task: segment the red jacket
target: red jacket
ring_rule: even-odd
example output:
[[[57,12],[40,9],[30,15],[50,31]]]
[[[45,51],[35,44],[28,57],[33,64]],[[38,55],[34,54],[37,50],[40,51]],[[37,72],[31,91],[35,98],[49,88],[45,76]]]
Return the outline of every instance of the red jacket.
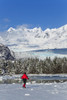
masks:
[[[25,74],[24,73],[22,77],[21,75],[21,79],[28,79],[28,76]]]

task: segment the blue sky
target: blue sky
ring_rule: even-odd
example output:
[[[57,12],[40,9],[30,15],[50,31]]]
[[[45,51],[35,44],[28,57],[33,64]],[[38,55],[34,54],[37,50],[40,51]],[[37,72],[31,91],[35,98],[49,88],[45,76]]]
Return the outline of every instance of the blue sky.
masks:
[[[0,31],[4,31],[8,29],[10,27],[14,27],[14,28],[20,25],[27,25],[29,28],[40,27],[44,30],[47,28],[57,28],[62,26],[66,24],[67,24],[67,0],[0,0]]]

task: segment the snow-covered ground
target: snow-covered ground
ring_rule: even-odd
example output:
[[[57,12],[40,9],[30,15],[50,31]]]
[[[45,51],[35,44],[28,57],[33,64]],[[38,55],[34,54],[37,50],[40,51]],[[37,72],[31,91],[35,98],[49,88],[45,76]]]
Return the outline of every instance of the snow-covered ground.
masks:
[[[56,83],[43,83],[39,84],[35,83],[31,84],[32,83],[27,83],[27,85],[25,89],[23,87],[22,89],[22,84],[0,84],[0,100],[67,100],[67,82],[62,83],[58,83],[54,82]]]
[[[36,81],[31,81],[33,82],[28,81],[26,85],[26,88],[22,88],[22,84],[21,82],[19,83],[5,84],[9,82],[7,82],[4,84],[0,84],[0,100],[67,100],[67,81],[65,82],[60,81],[58,84],[55,80],[53,83],[36,83]],[[49,74],[44,74],[36,75],[38,74],[33,75],[31,74],[27,76],[32,77],[36,77],[38,76],[42,78],[42,77],[46,77],[46,76],[50,78],[55,78],[53,79],[57,78],[61,79],[62,78],[67,78],[67,74],[53,74],[55,75]],[[5,80],[10,79],[17,79],[15,80],[19,79],[19,81],[21,81],[20,76],[22,75],[17,75],[9,76],[11,75],[6,75],[4,76],[0,76],[0,82],[4,80],[5,78]]]
[[[67,81],[67,74],[28,74],[29,79],[30,79],[28,82],[31,80],[32,84],[33,82],[34,81],[39,83],[43,82],[50,81],[52,80],[52,82],[59,81],[57,82],[62,82]],[[10,83],[8,84],[13,83],[21,83],[22,82],[21,78],[22,74],[19,74],[15,75],[1,75],[0,78],[0,84],[3,83]]]

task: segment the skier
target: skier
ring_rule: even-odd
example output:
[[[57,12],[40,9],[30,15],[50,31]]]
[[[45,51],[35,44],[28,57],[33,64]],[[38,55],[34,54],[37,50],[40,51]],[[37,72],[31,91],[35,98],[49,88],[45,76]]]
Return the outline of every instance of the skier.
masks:
[[[21,76],[21,80],[22,79],[24,84],[23,85],[24,88],[26,88],[26,83],[28,78],[29,79],[27,75],[26,76],[26,72]]]

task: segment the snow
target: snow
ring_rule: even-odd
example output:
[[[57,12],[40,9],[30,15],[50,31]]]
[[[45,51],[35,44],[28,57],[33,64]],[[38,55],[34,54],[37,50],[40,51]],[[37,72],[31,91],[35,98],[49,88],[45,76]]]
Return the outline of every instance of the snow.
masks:
[[[0,36],[0,46],[3,45],[1,43],[5,43],[4,38],[3,40],[2,36]]]
[[[27,28],[22,26],[20,26],[16,28],[11,27],[6,31],[5,32],[6,34],[4,37],[0,36],[0,43],[5,43],[5,45],[6,45],[12,50],[15,52],[18,51],[16,52],[26,51],[35,50],[42,49],[46,49],[50,48],[48,49],[61,48],[67,48],[67,25],[64,25],[64,26],[57,28],[50,29],[48,28],[44,30],[42,30],[40,26],[39,28],[36,27],[32,29]],[[6,36],[6,39],[5,37]]]
[[[67,100],[67,82],[63,82],[65,83],[46,83],[42,84],[44,83],[39,84],[37,83],[38,84],[35,83],[33,84],[27,83],[25,90],[23,87],[22,89],[22,84],[0,84],[0,100]]]
[[[61,81],[58,83],[55,81],[51,83],[52,82],[48,83],[36,83],[36,81],[32,81],[32,82],[29,81],[28,83],[27,81],[26,88],[22,88],[23,83],[19,83],[5,84],[0,84],[0,100],[67,100],[67,81],[65,82]],[[37,77],[35,76],[40,76],[42,78],[41,76],[49,76],[49,78],[56,76],[54,77],[60,77],[58,78],[63,77],[61,78],[66,77],[67,79],[67,74],[34,74],[34,75],[32,74],[27,75],[30,77],[32,76]],[[4,76],[0,76],[0,81],[4,80],[3,79],[7,80],[8,79],[15,79],[19,78],[20,81],[20,76],[22,75],[15,75],[9,76],[11,75],[6,75]]]
[[[67,74],[28,74],[29,78],[33,79],[38,79],[36,78],[41,79],[42,79],[43,76],[43,79],[49,80],[53,80],[60,79],[58,80],[62,79],[63,81],[63,79],[67,80]],[[0,76],[0,81],[7,80],[19,80],[19,82],[21,82],[21,78],[22,74],[19,74],[15,75],[4,75]],[[35,83],[35,81],[35,80],[31,82],[34,83]]]
[[[45,59],[47,57],[55,58],[56,57],[61,57],[59,58],[67,57],[67,54],[58,54],[51,52],[49,52],[48,50],[44,52],[32,52],[34,51],[30,52],[32,51],[28,52],[15,52],[14,55],[17,59],[22,58],[36,58],[36,57],[40,59]]]
[[[36,81],[32,81],[32,82],[29,81],[28,83],[27,81],[26,88],[22,88],[23,83],[19,83],[5,84],[7,83],[3,84],[0,84],[0,100],[67,100],[67,81],[65,82],[60,81],[58,84],[56,81],[55,81],[51,83],[52,82],[48,83],[36,83]],[[61,78],[66,77],[67,79],[67,74],[53,74],[55,75],[51,74],[38,74],[40,75],[36,74],[35,75],[31,74],[27,76],[30,76],[28,77],[32,76],[36,77],[37,76],[49,76],[49,78],[54,77],[52,76],[63,77]],[[8,79],[15,79],[19,78],[19,80],[21,75],[15,75],[9,76],[11,75],[6,75],[4,76],[0,76],[0,81],[4,80],[3,79],[7,80]]]

